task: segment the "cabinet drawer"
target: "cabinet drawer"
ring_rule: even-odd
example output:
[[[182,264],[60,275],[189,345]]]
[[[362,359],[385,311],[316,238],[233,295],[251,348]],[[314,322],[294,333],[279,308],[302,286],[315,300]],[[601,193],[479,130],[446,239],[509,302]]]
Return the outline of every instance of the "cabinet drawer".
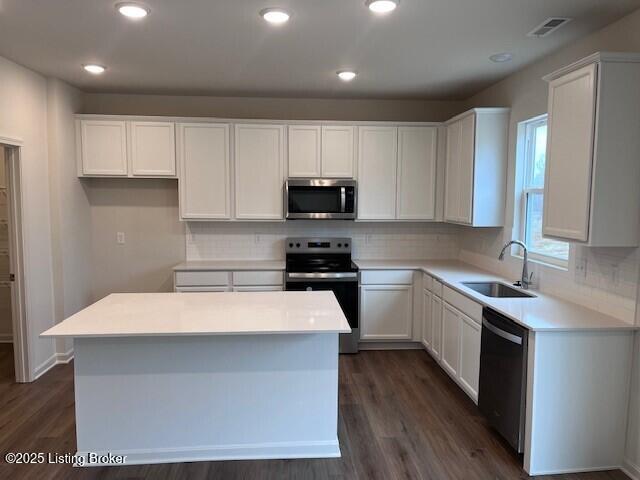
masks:
[[[370,271],[361,271],[361,284],[364,285],[370,284],[371,285],[409,285],[413,283],[413,270],[370,270]]]
[[[465,314],[478,323],[482,323],[482,306],[476,302],[461,294],[448,287],[444,287],[444,300]]]
[[[215,287],[207,286],[196,286],[180,287],[176,286],[174,291],[179,293],[192,292],[228,292],[230,291],[229,287],[223,286],[213,286]]]
[[[179,271],[175,273],[175,283],[176,287],[187,286],[227,286],[229,283],[229,272],[223,271]]]
[[[425,273],[423,273],[423,289],[430,291],[432,290],[432,284],[433,280],[431,276]]]
[[[434,278],[432,280],[431,289],[432,293],[437,296],[442,297],[443,293],[443,284],[439,281]]]
[[[264,285],[277,286],[283,284],[283,271],[237,271],[232,273],[233,283],[234,286],[250,286],[248,285],[257,286]]]

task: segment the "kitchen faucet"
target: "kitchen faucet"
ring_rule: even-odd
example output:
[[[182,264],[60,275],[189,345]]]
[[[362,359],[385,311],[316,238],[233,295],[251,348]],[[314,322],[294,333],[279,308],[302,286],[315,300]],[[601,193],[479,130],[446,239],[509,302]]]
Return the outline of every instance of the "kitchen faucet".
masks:
[[[500,261],[504,261],[505,252],[510,246],[514,244],[519,246],[524,250],[523,259],[523,267],[521,280],[522,281],[518,282],[523,289],[528,289],[532,284],[533,271],[530,275],[528,269],[528,250],[526,244],[521,241],[515,240],[511,240],[505,244],[498,258]]]

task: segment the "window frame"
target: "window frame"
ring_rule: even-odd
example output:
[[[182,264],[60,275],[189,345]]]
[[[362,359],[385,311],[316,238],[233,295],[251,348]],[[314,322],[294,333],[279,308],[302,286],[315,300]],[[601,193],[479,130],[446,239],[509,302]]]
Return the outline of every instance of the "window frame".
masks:
[[[521,186],[519,194],[519,232],[522,239],[526,242],[529,223],[527,214],[529,198],[531,194],[541,194],[544,202],[544,188],[531,186],[531,177],[533,170],[531,163],[533,159],[533,155],[535,146],[533,140],[535,129],[542,125],[548,125],[548,114],[543,114],[521,122],[522,129],[522,140],[524,144],[518,151],[524,158],[516,158],[516,161],[522,161]],[[570,249],[566,259],[559,258],[534,251],[530,249],[528,252],[529,259],[542,264],[566,270],[568,270],[569,263]],[[523,258],[523,253],[521,248],[517,247],[511,255],[519,258]]]

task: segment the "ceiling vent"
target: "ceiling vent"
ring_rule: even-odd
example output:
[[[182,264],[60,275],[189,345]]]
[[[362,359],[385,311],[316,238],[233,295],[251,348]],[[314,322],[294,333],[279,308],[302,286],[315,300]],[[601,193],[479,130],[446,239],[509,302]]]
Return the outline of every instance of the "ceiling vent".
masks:
[[[533,30],[527,34],[527,36],[540,38],[545,37],[549,35],[573,19],[565,17],[552,17],[547,19],[538,26]]]

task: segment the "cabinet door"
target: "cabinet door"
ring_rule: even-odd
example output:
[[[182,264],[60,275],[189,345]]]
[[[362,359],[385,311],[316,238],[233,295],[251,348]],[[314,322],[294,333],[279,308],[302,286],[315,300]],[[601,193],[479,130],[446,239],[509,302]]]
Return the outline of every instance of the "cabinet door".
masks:
[[[229,124],[206,124],[205,123],[178,124],[178,154],[180,166],[179,191],[181,219],[229,219],[231,215],[230,208],[230,165],[229,142]]]
[[[432,331],[431,352],[435,358],[440,359],[441,357],[442,333],[442,313],[443,307],[441,298],[432,293],[431,304],[431,313]]]
[[[432,339],[432,293],[423,289],[422,321],[422,343],[427,349],[431,349]]]
[[[461,314],[460,355],[459,379],[462,386],[473,400],[477,403],[479,378],[481,337],[481,326],[467,315]]]
[[[543,234],[572,240],[587,241],[589,223],[595,113],[597,65],[592,64],[550,82],[549,86],[548,121],[548,136],[544,195]]]
[[[457,217],[459,222],[468,224],[472,223],[474,181],[475,138],[475,115],[468,115],[461,120],[460,125],[459,169],[458,170],[459,179],[458,184],[458,212]]]
[[[452,377],[457,378],[459,373],[460,345],[461,316],[457,310],[446,302],[444,302],[442,325],[442,364],[445,369]]]
[[[213,287],[197,286],[192,287],[174,287],[174,291],[179,293],[192,292],[227,292],[231,291],[229,287],[219,286],[221,287]]]
[[[412,285],[367,285],[361,287],[361,339],[366,340],[411,340],[412,310]]]
[[[163,176],[174,177],[176,173],[175,127],[173,122],[136,122],[130,122],[130,148],[131,170],[133,176]]]
[[[288,128],[288,177],[319,177],[321,174],[320,162],[321,162],[321,126],[296,125],[290,125]]]
[[[446,170],[445,207],[445,221],[459,222],[459,215],[460,163],[461,126],[459,121],[447,126]]]
[[[352,178],[354,175],[354,141],[355,127],[351,126],[322,126],[322,173],[322,177],[347,178]]]
[[[396,186],[397,164],[397,127],[381,127],[368,126],[359,128],[358,199],[358,218],[374,220],[385,219],[395,219],[396,213]]]
[[[284,125],[258,124],[254,125],[238,124],[235,127],[235,216],[239,219],[247,219],[266,220],[283,218]]]
[[[127,176],[127,168],[126,124],[124,121],[80,120],[82,172],[85,175],[108,176]]]
[[[435,207],[437,140],[437,127],[403,127],[398,129],[398,186],[398,219],[432,220],[435,218]]]

